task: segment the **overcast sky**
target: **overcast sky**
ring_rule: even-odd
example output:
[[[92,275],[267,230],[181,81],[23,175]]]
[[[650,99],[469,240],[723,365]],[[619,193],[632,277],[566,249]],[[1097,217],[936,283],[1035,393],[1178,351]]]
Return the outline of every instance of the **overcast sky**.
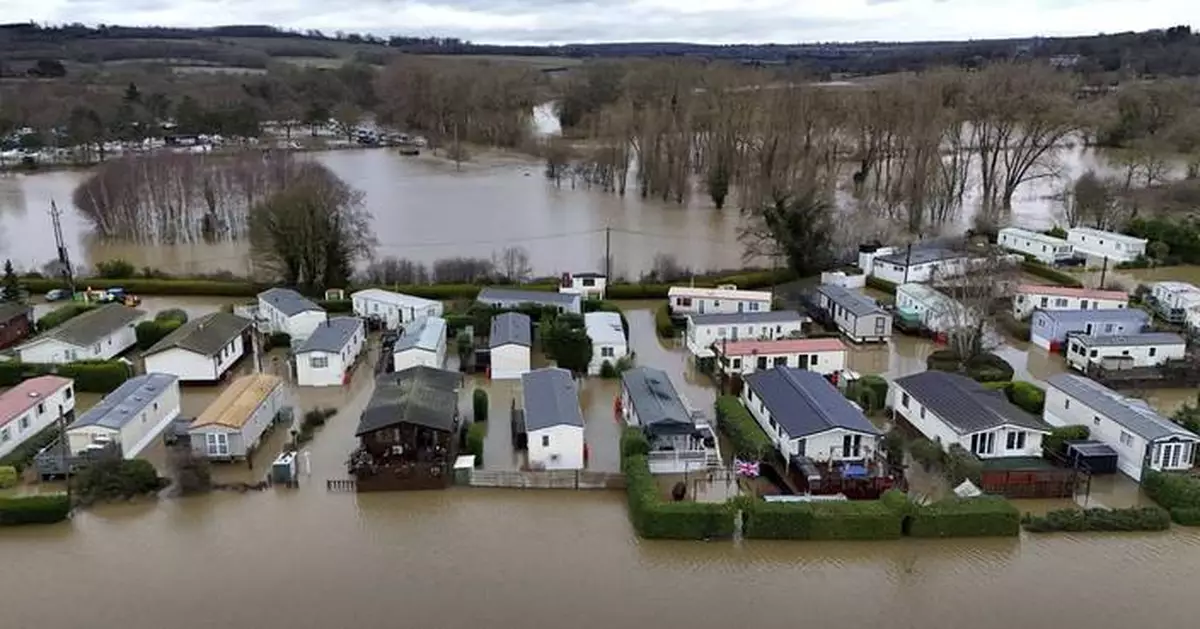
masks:
[[[205,26],[227,24],[272,24],[280,27],[368,33],[455,36],[479,42],[500,43],[553,43],[623,41],[683,41],[720,43],[956,39],[1089,34],[1158,28],[1185,23],[1200,23],[1200,0],[418,0],[0,0],[0,21],[78,22],[132,25]]]

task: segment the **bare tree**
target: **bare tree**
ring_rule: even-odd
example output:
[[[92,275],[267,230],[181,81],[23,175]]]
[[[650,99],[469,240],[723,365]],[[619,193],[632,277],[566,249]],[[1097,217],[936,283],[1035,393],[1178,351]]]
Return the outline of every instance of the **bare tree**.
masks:
[[[435,261],[432,266],[432,281],[439,283],[473,283],[491,280],[495,270],[493,261],[486,258],[480,258],[458,257],[459,258],[440,259]]]
[[[511,283],[522,283],[533,273],[528,250],[520,246],[511,246],[494,255],[493,265],[501,276]]]
[[[1100,178],[1094,171],[1089,170],[1079,177],[1074,184],[1065,189],[1062,195],[1065,218],[1069,226],[1088,226],[1100,229],[1108,229],[1116,227],[1122,212],[1121,205],[1115,192],[1118,183]]]
[[[691,270],[681,265],[673,255],[664,253],[659,253],[654,256],[650,273],[648,278],[658,282],[672,282],[690,278],[692,274]]]
[[[948,347],[964,362],[994,349],[1000,344],[993,325],[1002,299],[1012,295],[1020,279],[1020,267],[1017,258],[997,248],[981,248],[965,247],[964,254],[970,257],[963,264],[935,269],[929,284],[948,298],[940,315],[945,323]]]
[[[392,257],[385,258],[371,262],[360,275],[363,283],[379,285],[413,285],[426,284],[430,282],[430,274],[428,268],[422,263],[411,260]]]
[[[340,134],[345,137],[348,141],[353,141],[359,125],[363,117],[363,112],[353,102],[342,102],[332,109],[332,117]]]

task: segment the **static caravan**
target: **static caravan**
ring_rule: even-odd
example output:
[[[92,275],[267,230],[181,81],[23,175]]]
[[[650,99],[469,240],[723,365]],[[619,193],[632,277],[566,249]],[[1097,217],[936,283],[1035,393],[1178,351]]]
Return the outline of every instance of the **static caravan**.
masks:
[[[238,361],[246,353],[247,333],[253,324],[250,320],[230,313],[216,312],[189,321],[174,330],[144,353],[146,371],[150,373],[165,373],[177,376],[184,382],[212,382],[220,380]]]
[[[1067,261],[1075,257],[1073,245],[1066,240],[1041,233],[1014,227],[1000,229],[998,236],[998,244],[1006,249],[1032,256],[1039,261],[1049,265]]]
[[[1121,291],[1111,291],[1048,285],[1022,285],[1017,288],[1013,300],[1013,316],[1019,320],[1023,320],[1031,316],[1034,310],[1082,310],[1123,309],[1128,306],[1128,295]]]
[[[592,312],[584,315],[586,332],[592,342],[592,358],[589,364],[588,371],[589,375],[600,375],[604,361],[615,367],[618,361],[628,355],[628,346],[623,325],[619,314],[612,312]]]
[[[1141,309],[1110,309],[1112,310],[1036,311],[1031,320],[1031,342],[1037,346],[1052,352],[1057,352],[1062,349],[1069,335],[1075,334],[1093,336],[1131,335],[1144,332],[1150,323],[1150,315]]]
[[[441,302],[396,292],[373,288],[357,291],[351,294],[354,313],[360,317],[380,320],[386,329],[394,330],[427,317],[442,317],[445,308]]]
[[[1046,380],[1047,388],[1044,412],[1045,421],[1054,426],[1080,425],[1090,428],[1090,438],[1104,443],[1118,453],[1118,469],[1139,482],[1144,469],[1185,472],[1192,468],[1200,437],[1158,413],[1143,401],[1127,397],[1083,376],[1071,374],[1055,374]]]
[[[366,337],[363,320],[357,317],[335,317],[318,326],[295,352],[296,378],[298,386],[341,386],[347,384],[351,369],[364,348]]]
[[[838,338],[804,338],[797,339],[753,340],[719,343],[714,346],[717,353],[719,369],[724,373],[744,376],[776,367],[788,367],[809,370],[827,376],[846,370],[848,347]]]
[[[531,370],[532,325],[529,316],[515,312],[506,312],[492,317],[489,342],[491,366],[490,378],[494,380],[517,379]]]
[[[957,327],[969,325],[964,309],[958,302],[941,292],[924,284],[916,283],[908,283],[897,286],[896,297],[896,313],[898,317],[920,327],[939,334],[947,333]]]
[[[817,308],[823,313],[826,320],[833,323],[843,335],[855,342],[885,342],[890,338],[892,331],[892,316],[882,308],[872,299],[861,293],[849,290],[837,285],[821,285],[816,290],[813,300]]]
[[[527,438],[528,465],[532,469],[559,470],[578,470],[584,468],[584,420],[580,407],[578,386],[569,371],[559,368],[544,368],[531,371],[522,375],[522,410],[524,433]]]
[[[74,414],[75,400],[72,380],[54,375],[44,375],[25,380],[0,395],[0,458],[6,456],[23,443],[52,425],[62,416],[70,419]]]
[[[263,434],[275,421],[288,402],[287,391],[281,378],[267,374],[255,374],[241,377],[231,383],[189,426],[188,431],[192,450],[196,455],[217,460],[238,460],[248,458],[259,444]]]
[[[685,337],[685,345],[692,355],[698,358],[710,358],[715,355],[712,348],[713,344],[726,340],[733,342],[744,340],[761,340],[791,338],[798,338],[803,335],[804,326],[809,323],[811,319],[794,311],[781,311],[691,315],[688,319]]]
[[[649,441],[650,451],[647,456],[651,474],[679,474],[721,467],[719,441],[713,428],[704,418],[703,414],[692,410],[679,394],[665,371],[647,367],[636,367],[622,374],[622,386],[619,409],[622,418],[627,425],[639,428]]]
[[[966,268],[969,258],[964,252],[940,247],[913,247],[910,252],[907,248],[900,248],[893,253],[874,256],[871,275],[894,284],[914,283],[926,283],[932,280],[935,275],[939,278],[946,278],[961,275]]]
[[[1145,256],[1147,240],[1122,234],[1085,227],[1074,227],[1069,230],[1067,241],[1074,247],[1077,252],[1100,258],[1106,258],[1116,263],[1133,261],[1140,256]]]
[[[1093,336],[1075,335],[1067,339],[1066,359],[1070,366],[1085,373],[1094,368],[1113,370],[1158,366],[1169,360],[1183,359],[1186,353],[1186,340],[1178,334],[1153,332],[1128,335]]]
[[[582,295],[577,293],[567,293],[540,291],[498,287],[485,287],[479,293],[476,299],[478,303],[485,304],[495,308],[512,309],[528,304],[556,308],[558,312],[565,313],[582,314]]]
[[[135,326],[145,312],[114,303],[101,306],[72,318],[19,346],[15,350],[21,361],[29,363],[49,363],[58,364],[86,360],[108,360],[120,355],[136,344]]]
[[[772,293],[764,291],[740,290],[733,284],[709,288],[703,288],[676,286],[669,287],[668,300],[672,315],[680,317],[698,314],[765,312],[772,310]]]
[[[1189,283],[1174,281],[1163,281],[1153,283],[1149,285],[1151,297],[1155,308],[1161,317],[1170,323],[1181,324],[1187,321],[1189,313],[1200,309],[1200,289]]]
[[[562,276],[559,288],[559,293],[578,294],[586,300],[590,299],[603,300],[606,294],[607,278],[604,274],[586,272],[574,274],[566,273]]]
[[[778,367],[748,376],[742,391],[742,402],[784,458],[803,457],[818,461],[853,461],[870,459],[877,450],[881,432],[868,420],[860,409],[844,397],[831,383],[813,372],[794,368]]]
[[[107,395],[68,426],[66,431],[70,452],[77,455],[97,445],[117,443],[125,459],[134,459],[180,415],[180,391],[178,378],[172,375],[151,373],[132,378]]]
[[[270,333],[287,333],[295,343],[307,339],[315,329],[327,320],[327,312],[295,290],[275,287],[259,293],[257,297],[258,301],[257,317],[265,330]]]
[[[445,319],[435,316],[430,316],[408,325],[393,347],[393,370],[398,372],[411,367],[422,365],[440,369],[444,365],[447,349],[447,328]]]

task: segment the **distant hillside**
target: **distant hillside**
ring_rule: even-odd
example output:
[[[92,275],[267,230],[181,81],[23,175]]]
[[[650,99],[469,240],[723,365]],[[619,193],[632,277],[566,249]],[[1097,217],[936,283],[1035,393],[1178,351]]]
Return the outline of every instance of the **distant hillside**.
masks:
[[[0,24],[0,62],[10,73],[22,71],[39,60],[86,63],[160,59],[187,60],[193,63],[262,69],[271,59],[356,60],[379,65],[397,53],[555,58],[570,59],[665,56],[728,60],[750,64],[802,66],[823,74],[873,74],[918,70],[935,65],[973,66],[990,60],[1024,57],[1045,58],[1087,72],[1130,71],[1140,75],[1189,76],[1200,75],[1200,38],[1186,25],[1161,30],[1082,37],[900,43],[873,42],[804,44],[718,45],[683,43],[615,43],[550,46],[511,46],[474,43],[454,38],[381,37],[339,33],[331,36],[315,30],[300,32],[259,25],[239,25],[208,28],[177,28],[67,25],[46,27],[34,24]]]

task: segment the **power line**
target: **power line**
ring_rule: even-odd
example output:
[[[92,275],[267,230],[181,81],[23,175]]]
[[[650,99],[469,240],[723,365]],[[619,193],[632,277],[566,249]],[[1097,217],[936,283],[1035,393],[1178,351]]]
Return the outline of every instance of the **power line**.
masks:
[[[410,243],[382,243],[377,246],[378,249],[395,249],[429,247],[442,247],[455,246],[511,244],[572,237],[584,235],[595,235],[605,232],[603,228],[596,229],[530,236],[501,239],[493,239],[470,241],[459,240],[438,242],[421,241]]]
[[[619,228],[613,228],[614,232],[630,235],[641,236],[664,239],[681,240],[692,242],[700,242],[729,247],[740,246],[740,243],[733,243],[726,241],[710,239],[692,235],[684,234],[665,234],[636,230],[631,230]]]

